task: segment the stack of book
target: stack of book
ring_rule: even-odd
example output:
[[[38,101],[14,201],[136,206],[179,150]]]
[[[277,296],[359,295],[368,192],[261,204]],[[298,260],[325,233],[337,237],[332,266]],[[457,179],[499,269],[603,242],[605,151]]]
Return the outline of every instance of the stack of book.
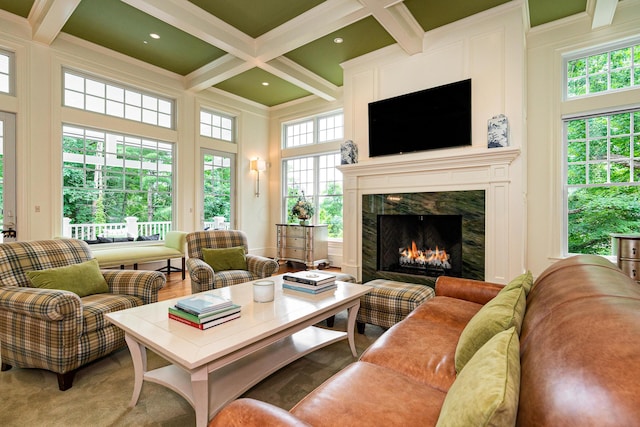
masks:
[[[193,296],[179,300],[174,307],[169,307],[169,318],[200,329],[206,329],[240,317],[241,307],[230,300],[219,296],[207,294]]]
[[[301,271],[299,272],[287,273],[283,275],[283,288],[286,289],[314,294],[325,292],[336,288],[335,280],[336,276],[326,273]]]

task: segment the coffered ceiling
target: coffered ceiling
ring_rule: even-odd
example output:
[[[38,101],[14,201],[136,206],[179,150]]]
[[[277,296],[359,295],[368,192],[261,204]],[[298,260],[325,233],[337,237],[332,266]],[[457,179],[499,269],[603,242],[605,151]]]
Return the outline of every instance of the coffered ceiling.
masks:
[[[396,43],[409,55],[421,52],[423,36],[425,32],[514,0],[303,0],[0,0],[0,15],[9,13],[22,18],[31,27],[33,40],[50,45],[62,32],[110,49],[183,76],[185,89],[196,91],[214,87],[267,106],[273,106],[313,94],[327,100],[335,100],[343,83],[340,63]],[[579,13],[589,12],[595,25],[609,25],[619,0],[528,0],[530,26],[534,27]]]

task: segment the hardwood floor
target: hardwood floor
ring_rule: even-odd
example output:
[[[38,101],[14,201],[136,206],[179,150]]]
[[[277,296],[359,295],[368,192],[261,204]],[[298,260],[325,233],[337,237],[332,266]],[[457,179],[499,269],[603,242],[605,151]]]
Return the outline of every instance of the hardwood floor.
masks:
[[[167,276],[166,274],[167,279],[165,287],[159,291],[158,298],[160,301],[184,296],[191,294],[191,287],[189,273],[186,274],[185,280],[181,280],[181,272],[173,272]],[[300,264],[285,263],[287,264],[281,264],[277,274],[302,270],[304,266]],[[330,267],[325,270],[327,271],[340,272],[340,268]]]

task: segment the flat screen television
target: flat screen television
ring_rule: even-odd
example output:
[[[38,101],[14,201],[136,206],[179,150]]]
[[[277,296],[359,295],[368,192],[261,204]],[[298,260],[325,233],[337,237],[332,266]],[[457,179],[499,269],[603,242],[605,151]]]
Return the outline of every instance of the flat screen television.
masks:
[[[369,156],[373,157],[461,146],[471,145],[471,79],[461,81],[369,103],[368,107],[369,121]]]

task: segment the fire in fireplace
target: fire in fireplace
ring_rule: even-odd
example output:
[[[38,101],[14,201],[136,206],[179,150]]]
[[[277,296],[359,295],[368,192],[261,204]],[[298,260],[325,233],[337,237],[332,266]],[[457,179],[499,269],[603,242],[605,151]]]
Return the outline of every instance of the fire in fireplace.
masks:
[[[441,249],[436,246],[435,250],[430,249],[419,249],[414,241],[412,241],[411,246],[404,248],[399,248],[399,263],[401,267],[425,269],[430,269],[444,273],[452,268],[450,261],[450,256],[445,249]]]
[[[432,276],[449,275],[460,276],[462,268],[462,217],[458,215],[378,215],[378,270],[417,275]]]

